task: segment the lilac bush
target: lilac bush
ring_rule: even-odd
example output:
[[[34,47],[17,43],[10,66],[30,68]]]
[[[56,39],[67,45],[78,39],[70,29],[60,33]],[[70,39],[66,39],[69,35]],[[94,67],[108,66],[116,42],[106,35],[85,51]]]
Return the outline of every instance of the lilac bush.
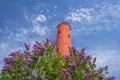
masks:
[[[13,52],[9,55],[9,57],[4,59],[4,63],[5,63],[0,76],[1,79],[0,80],[115,80],[115,77],[113,76],[108,77],[107,74],[109,73],[108,70],[108,66],[102,67],[101,66],[98,70],[96,67],[96,58],[93,59],[90,55],[86,55],[85,52],[85,48],[84,48],[79,51],[77,51],[77,49],[75,47],[69,48],[70,52],[70,55],[66,56],[62,56],[60,53],[56,53],[56,49],[55,40],[54,42],[47,39],[45,40],[47,41],[40,43],[42,42],[37,42],[33,45],[33,49],[34,50],[30,51],[30,44],[26,44],[25,42],[25,49],[27,49],[23,52],[19,51]]]

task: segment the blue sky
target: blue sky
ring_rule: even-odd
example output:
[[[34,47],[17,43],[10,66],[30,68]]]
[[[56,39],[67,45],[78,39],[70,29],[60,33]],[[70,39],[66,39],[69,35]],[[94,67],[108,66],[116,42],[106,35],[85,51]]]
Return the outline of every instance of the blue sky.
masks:
[[[119,38],[120,30],[120,0],[11,0],[13,1],[7,0],[0,0],[0,58],[0,71],[4,63],[3,62],[3,58],[9,55],[10,52],[18,50],[24,50],[23,45],[24,47],[24,42],[30,43],[31,45],[36,41],[42,41],[48,38],[52,40],[56,40],[56,28],[58,24],[62,21],[66,21],[70,23],[72,29],[71,33],[72,39],[72,44],[77,47],[78,51],[82,48],[86,48],[86,53],[92,55],[93,57],[97,57],[97,65],[100,66],[104,66],[109,65],[110,75],[114,75],[116,78],[116,80],[120,79],[120,62],[119,64],[120,58],[120,36]]]

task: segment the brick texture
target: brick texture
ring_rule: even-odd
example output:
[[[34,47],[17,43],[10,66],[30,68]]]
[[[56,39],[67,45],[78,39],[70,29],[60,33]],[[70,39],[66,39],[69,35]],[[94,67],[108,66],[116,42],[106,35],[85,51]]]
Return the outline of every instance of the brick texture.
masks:
[[[57,42],[56,47],[58,48],[56,48],[58,53],[60,53],[64,56],[69,55],[69,48],[67,48],[72,46],[71,40],[70,29],[71,31],[69,24],[65,22],[63,22],[59,24],[57,28]]]

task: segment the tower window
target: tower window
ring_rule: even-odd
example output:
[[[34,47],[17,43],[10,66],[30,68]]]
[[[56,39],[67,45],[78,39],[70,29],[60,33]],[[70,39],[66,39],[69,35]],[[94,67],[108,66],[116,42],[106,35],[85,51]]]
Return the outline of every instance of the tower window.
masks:
[[[59,52],[59,49],[57,47],[57,52]]]
[[[60,31],[57,32],[60,33]]]
[[[67,36],[70,38],[70,35]]]

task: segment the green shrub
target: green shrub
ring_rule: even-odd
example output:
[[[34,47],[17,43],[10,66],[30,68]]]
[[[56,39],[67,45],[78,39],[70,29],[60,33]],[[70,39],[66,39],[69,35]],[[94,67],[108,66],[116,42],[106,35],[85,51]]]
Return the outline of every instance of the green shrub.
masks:
[[[96,66],[95,61],[96,63],[96,58],[92,59],[93,58],[89,55],[86,55],[85,52],[85,48],[81,49],[81,51],[77,51],[75,47],[70,48],[70,55],[66,56],[62,56],[58,53],[56,53],[56,49],[55,42],[49,41],[51,40],[46,39],[46,42],[41,43],[37,42],[34,44],[33,49],[34,50],[30,51],[30,45],[25,43],[25,48],[27,49],[23,52],[18,51],[14,52],[11,53],[8,58],[5,58],[4,61],[5,63],[0,76],[1,78],[1,80],[115,80],[114,76],[110,77],[106,77],[108,73],[108,66],[107,66],[97,69]]]

